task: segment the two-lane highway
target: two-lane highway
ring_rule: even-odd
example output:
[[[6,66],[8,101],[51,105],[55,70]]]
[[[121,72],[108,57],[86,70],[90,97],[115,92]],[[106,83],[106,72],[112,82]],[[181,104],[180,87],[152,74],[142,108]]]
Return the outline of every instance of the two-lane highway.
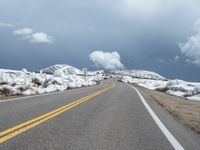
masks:
[[[144,94],[144,98],[137,90],[126,84],[120,83],[113,79],[104,81],[101,85],[62,92],[54,93],[46,95],[27,98],[23,98],[0,102],[0,149],[4,150],[11,149],[30,150],[41,149],[86,150],[121,150],[150,149],[154,150],[183,149],[200,149],[200,136],[188,129],[178,122],[169,114],[150,98]]]

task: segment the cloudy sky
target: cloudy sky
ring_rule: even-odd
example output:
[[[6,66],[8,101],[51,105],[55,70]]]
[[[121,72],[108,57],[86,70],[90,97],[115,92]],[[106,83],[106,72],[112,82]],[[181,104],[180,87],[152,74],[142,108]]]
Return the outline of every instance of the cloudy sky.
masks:
[[[30,70],[35,70],[46,67],[53,64],[64,63],[72,65],[79,68],[87,67],[90,69],[100,69],[96,66],[107,68],[105,67],[122,67],[138,69],[145,69],[157,72],[169,78],[177,78],[189,80],[200,80],[200,0],[103,0],[42,0],[0,0],[0,68],[4,68],[17,69],[26,68]],[[104,61],[109,57],[114,58],[110,65],[95,56],[105,57]],[[97,66],[97,60],[104,63]]]

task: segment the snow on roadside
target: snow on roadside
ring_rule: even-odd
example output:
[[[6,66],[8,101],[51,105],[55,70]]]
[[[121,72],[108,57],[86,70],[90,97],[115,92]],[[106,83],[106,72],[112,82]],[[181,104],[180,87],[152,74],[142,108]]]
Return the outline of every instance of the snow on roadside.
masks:
[[[165,80],[167,79],[162,76],[156,73],[151,71],[141,70],[116,70],[111,72],[114,74],[122,77],[124,76],[128,76],[133,78],[148,79],[161,80]]]
[[[186,99],[191,100],[200,101],[200,94],[196,94],[198,95],[191,96]]]
[[[94,85],[99,81],[103,79],[104,77],[102,73],[97,73],[99,74],[93,73],[94,74],[86,77],[80,74],[82,73],[82,72],[76,68],[73,67],[68,65],[55,65],[37,72],[39,73],[33,72],[29,72],[25,69],[24,69],[20,71],[14,70],[0,69],[0,95],[12,96],[19,95],[26,95],[39,94],[52,92],[59,91],[63,91],[68,89]]]
[[[122,82],[129,83],[133,83],[138,85],[139,86],[152,90],[157,90],[168,93],[169,94],[181,97],[183,97],[189,100],[199,100],[200,102],[200,83],[196,82],[188,82],[181,80],[176,80],[178,79],[172,80],[168,80],[170,81],[164,80],[145,79],[137,78],[133,78],[129,76],[123,76],[121,79]]]
[[[127,83],[133,83],[145,88],[149,89],[154,90],[158,88],[164,88],[166,86],[167,82],[168,81],[158,80],[144,79],[134,78],[127,76],[123,76],[125,77],[122,77],[121,81]]]

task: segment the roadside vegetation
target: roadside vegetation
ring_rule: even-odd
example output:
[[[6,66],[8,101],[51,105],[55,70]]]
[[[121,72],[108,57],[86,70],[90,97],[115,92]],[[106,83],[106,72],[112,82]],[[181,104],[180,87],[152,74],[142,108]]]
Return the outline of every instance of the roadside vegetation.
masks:
[[[158,91],[142,88],[142,90],[143,90],[154,99],[169,112],[174,115],[174,116],[180,120],[187,126],[199,133],[200,133],[200,102],[198,101],[185,100],[184,98],[179,97],[170,95],[166,93]]]

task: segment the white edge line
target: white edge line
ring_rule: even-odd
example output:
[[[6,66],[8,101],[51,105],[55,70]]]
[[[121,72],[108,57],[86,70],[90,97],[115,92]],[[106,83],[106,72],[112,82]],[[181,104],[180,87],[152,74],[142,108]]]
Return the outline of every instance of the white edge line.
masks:
[[[58,93],[66,92],[66,91],[58,91],[59,92],[43,93],[43,94],[36,94],[36,95],[23,96],[24,97],[10,98],[10,99],[0,100],[0,104],[1,102],[9,102],[9,101],[23,100],[23,99],[33,98],[33,97],[46,96],[47,95],[57,94]],[[68,91],[68,90],[67,90]]]
[[[142,95],[138,90],[138,89],[133,86],[129,84],[128,85],[130,86],[136,91],[140,98],[142,102],[152,117],[160,129],[163,133],[174,148],[176,150],[184,150],[184,149],[181,145],[176,139],[165,126],[162,122],[157,116],[148,104]]]
[[[63,93],[71,91],[75,91],[80,89],[81,88],[76,88],[74,89],[70,89],[62,91],[56,91],[47,93],[39,94],[32,95],[19,97],[15,98],[6,99],[4,100],[0,100],[0,104],[2,102],[6,102],[20,100],[31,98],[36,97],[44,96],[56,94]]]

